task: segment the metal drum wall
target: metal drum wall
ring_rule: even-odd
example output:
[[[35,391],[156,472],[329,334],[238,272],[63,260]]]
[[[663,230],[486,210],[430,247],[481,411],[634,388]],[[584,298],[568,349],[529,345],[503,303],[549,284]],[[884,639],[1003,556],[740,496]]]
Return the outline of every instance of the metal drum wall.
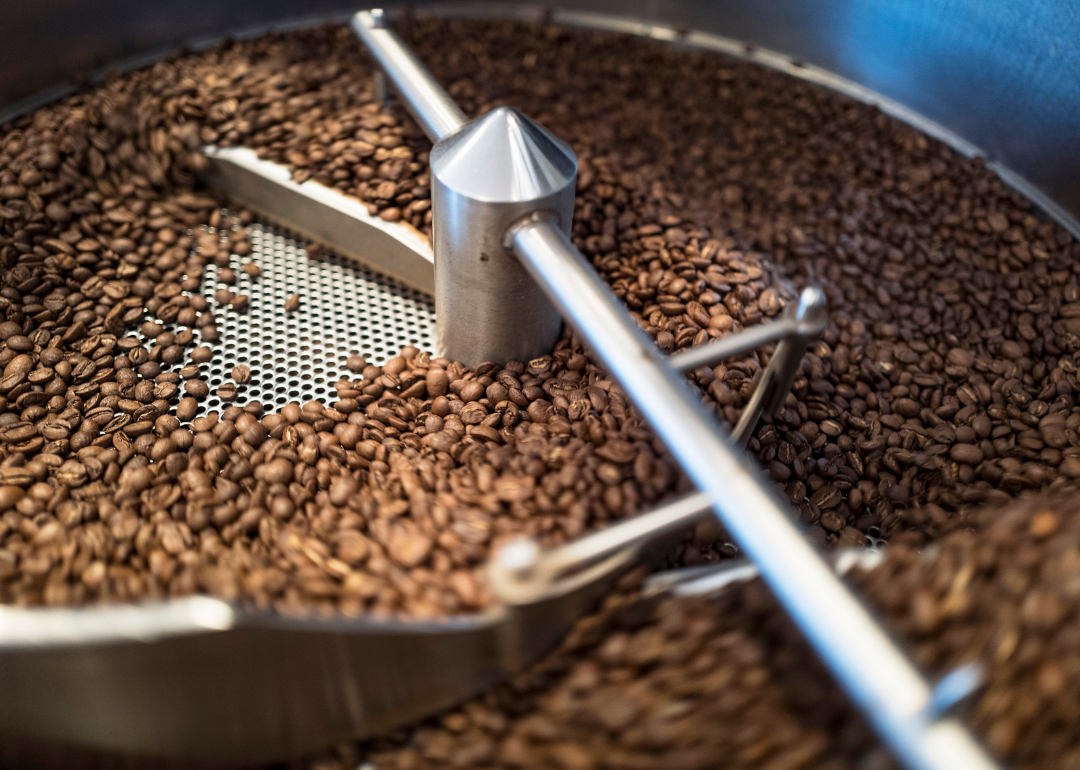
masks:
[[[710,32],[775,51],[835,73],[911,109],[955,134],[953,144],[965,152],[981,151],[1014,184],[1064,222],[1080,214],[1080,153],[1075,142],[1080,126],[1080,6],[1049,0],[1015,3],[1004,0],[730,0],[627,0],[581,0],[552,4],[570,10],[611,14]],[[233,2],[194,0],[178,3],[125,0],[42,0],[33,3],[1,0],[0,15],[7,33],[0,51],[0,118],[59,95],[70,78],[102,67],[151,61],[163,51],[182,45],[198,47],[227,33],[299,25],[340,14],[342,18],[362,5],[344,0]],[[415,3],[442,11],[458,3]],[[495,13],[499,4],[485,4],[486,13]],[[503,7],[518,8],[525,3],[502,3]]]

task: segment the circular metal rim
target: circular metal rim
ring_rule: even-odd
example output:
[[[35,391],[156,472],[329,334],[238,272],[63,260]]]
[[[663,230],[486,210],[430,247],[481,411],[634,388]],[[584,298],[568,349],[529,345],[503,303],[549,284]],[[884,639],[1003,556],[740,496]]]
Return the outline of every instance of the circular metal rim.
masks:
[[[202,594],[184,598],[114,606],[48,607],[21,608],[0,604],[0,652],[6,649],[49,648],[128,642],[137,637],[150,642],[240,627],[283,627],[345,632],[384,629],[442,630],[475,627],[492,621],[501,611],[498,606],[482,613],[431,618],[360,616],[295,618]],[[987,157],[982,150],[959,135],[914,110],[856,82],[774,50],[756,46],[720,35],[610,14],[544,8],[540,6],[481,3],[452,3],[408,11],[414,18],[435,18],[548,22],[586,30],[617,32],[652,39],[685,48],[713,51],[763,66],[818,85],[871,106],[943,143],[965,157]],[[1029,200],[1048,217],[1080,239],[1080,221],[1014,171],[990,159],[986,164],[1007,185]],[[226,40],[247,40],[270,33],[308,29],[331,23],[346,24],[356,11],[346,13],[300,17],[285,22],[249,27],[227,36],[198,40],[185,48],[190,53],[215,47]],[[77,90],[73,84],[61,84],[0,112],[1,124],[66,97]],[[89,78],[91,85],[101,81],[106,73],[125,72],[144,67],[178,53],[181,49],[170,48],[98,69]],[[138,623],[139,634],[134,638],[131,630],[110,626],[119,611],[144,612],[145,622]],[[64,627],[66,620],[88,629],[88,638],[83,642]],[[385,11],[391,19],[403,17],[404,11],[395,7]],[[27,626],[40,621],[41,635],[35,638]]]

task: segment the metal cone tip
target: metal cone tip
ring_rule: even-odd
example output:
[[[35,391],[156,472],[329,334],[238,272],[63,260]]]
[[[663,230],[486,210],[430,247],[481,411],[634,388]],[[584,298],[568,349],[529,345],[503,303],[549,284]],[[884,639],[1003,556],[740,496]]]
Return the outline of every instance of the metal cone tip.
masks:
[[[436,144],[431,153],[431,171],[446,188],[473,199],[495,202],[518,202],[544,198],[574,184],[577,172],[577,159],[572,149],[543,127],[515,108],[499,107],[468,124],[460,130]]]

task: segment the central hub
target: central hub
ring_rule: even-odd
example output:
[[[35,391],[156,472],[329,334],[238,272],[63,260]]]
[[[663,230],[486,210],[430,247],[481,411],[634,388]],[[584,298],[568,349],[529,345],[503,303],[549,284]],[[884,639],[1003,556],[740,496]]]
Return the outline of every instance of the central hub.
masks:
[[[534,212],[549,216],[563,232],[570,233],[578,162],[572,149],[530,118],[513,108],[499,107],[437,143],[431,153],[432,199],[438,353],[473,367],[485,361],[528,360],[550,352],[560,331],[561,316],[503,241],[511,224]]]

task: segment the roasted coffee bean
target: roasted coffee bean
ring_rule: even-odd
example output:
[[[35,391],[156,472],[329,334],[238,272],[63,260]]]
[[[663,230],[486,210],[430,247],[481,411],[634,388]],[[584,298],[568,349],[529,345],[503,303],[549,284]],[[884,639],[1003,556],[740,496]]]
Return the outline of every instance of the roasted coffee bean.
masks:
[[[219,386],[216,391],[217,397],[224,401],[232,401],[237,397],[238,391],[236,385],[233,383],[226,382]]]
[[[853,770],[870,767],[896,770],[812,655],[782,619],[771,618],[768,596],[756,585],[729,590],[715,600],[668,598],[649,602],[630,592],[608,600],[598,614],[580,622],[558,649],[511,685],[502,685],[464,705],[389,738],[338,750],[335,755],[311,760],[304,767],[340,770],[355,766],[428,770],[446,766],[448,757],[458,767],[504,770],[528,768],[684,767],[688,768],[735,767],[757,770],[807,767]],[[762,633],[765,619],[780,630]]]
[[[246,365],[241,364],[234,367],[231,372],[232,379],[238,384],[243,384],[249,381],[251,376],[250,368]]]
[[[20,352],[26,352],[33,349],[33,344],[28,337],[21,335],[10,336],[6,341],[6,345],[8,349]]]
[[[644,603],[628,585],[596,615],[582,621],[558,650],[516,681],[393,737],[350,748],[349,761],[384,767],[437,768],[448,757],[468,757],[465,767],[507,768],[559,766],[600,767],[616,755],[622,767],[670,766],[693,754],[693,767],[724,766],[733,751],[741,752],[739,767],[897,768],[759,579],[731,585],[709,599],[661,597]],[[974,530],[945,535],[931,552],[897,541],[886,551],[883,565],[855,573],[854,582],[932,676],[943,676],[962,662],[978,662],[987,682],[958,713],[995,754],[1012,767],[1056,768],[1062,755],[1080,751],[1080,715],[1065,695],[1080,649],[1061,641],[1075,623],[1069,577],[1076,572],[1074,543],[1080,535],[1080,507],[1074,494],[1028,498],[972,515]],[[729,716],[717,727],[706,726],[719,709]],[[339,758],[319,759],[318,767],[338,767]],[[679,714],[677,730],[665,716],[674,708]],[[761,750],[764,734],[770,735],[768,752]],[[751,752],[738,748],[752,741],[758,748]],[[737,673],[752,667],[752,677]],[[664,732],[648,732],[664,723]]]
[[[242,267],[243,271],[249,276],[253,278],[258,278],[261,274],[261,269],[255,262],[243,262]]]
[[[1060,757],[1080,753],[1080,716],[1063,698],[1069,675],[1080,663],[1080,648],[1069,641],[1076,616],[1070,598],[1076,572],[1075,543],[1080,534],[1080,506],[1074,493],[1056,493],[1006,502],[1003,493],[995,504],[967,516],[975,531],[961,531],[940,538],[933,552],[921,552],[909,542],[898,542],[887,550],[885,564],[871,571],[856,573],[855,581],[868,599],[917,654],[917,658],[931,676],[943,676],[960,661],[980,663],[987,681],[962,714],[995,755],[1011,767],[1051,768],[1059,765]],[[1060,736],[1051,746],[1050,735]]]
[[[193,419],[198,409],[198,403],[196,399],[192,397],[186,397],[181,399],[178,404],[176,412],[178,419],[185,421],[189,421]]]
[[[193,379],[185,381],[183,388],[184,392],[193,397],[199,399],[205,398],[209,393],[209,387],[205,381],[200,379]]]
[[[56,572],[35,583],[19,555],[14,579],[0,576],[0,601],[38,604],[61,585],[70,604],[206,592],[285,610],[455,614],[490,606],[481,573],[493,547],[523,533],[552,546],[656,504],[685,482],[621,390],[567,333],[547,356],[472,369],[408,347],[381,367],[351,356],[331,404],[294,404],[273,415],[234,406],[195,419],[211,386],[188,367],[162,375],[177,347],[188,352],[196,327],[205,345],[222,337],[209,296],[239,301],[223,284],[202,280],[252,252],[246,211],[233,218],[193,185],[200,144],[244,146],[288,167],[298,182],[312,179],[360,199],[372,213],[430,234],[429,142],[403,112],[374,102],[368,68],[347,29],[328,28],[235,43],[225,49],[177,57],[13,121],[0,132],[0,188],[25,187],[0,235],[6,267],[3,367],[25,355],[0,385],[0,428],[33,425],[36,433],[0,445],[0,462],[26,489],[53,477],[41,455],[78,460],[93,478],[75,498],[96,509],[85,523],[169,515],[168,526],[140,546],[121,537],[87,581],[65,555],[45,554]],[[573,145],[581,160],[573,238],[649,336],[671,352],[727,336],[781,313],[807,276],[823,286],[830,300],[831,325],[810,349],[781,412],[763,419],[748,445],[824,544],[860,543],[865,535],[935,538],[965,525],[968,507],[1005,492],[1075,483],[1080,477],[1075,350],[1080,304],[1073,240],[1000,183],[991,171],[876,111],[799,80],[709,52],[681,52],[656,41],[535,24],[415,19],[403,31],[471,116],[511,99]],[[691,374],[709,410],[731,425],[754,391],[767,350]],[[689,565],[728,557],[732,551],[701,533],[680,544],[672,561]],[[192,425],[159,435],[163,414]],[[185,391],[170,414],[164,383]],[[193,367],[213,358],[208,348],[190,351]],[[133,581],[112,579],[113,570],[134,570]],[[81,544],[81,522],[62,536]],[[190,329],[166,332],[169,318]]]
[[[287,312],[293,312],[300,308],[300,299],[299,295],[292,295],[285,300],[284,309]]]

